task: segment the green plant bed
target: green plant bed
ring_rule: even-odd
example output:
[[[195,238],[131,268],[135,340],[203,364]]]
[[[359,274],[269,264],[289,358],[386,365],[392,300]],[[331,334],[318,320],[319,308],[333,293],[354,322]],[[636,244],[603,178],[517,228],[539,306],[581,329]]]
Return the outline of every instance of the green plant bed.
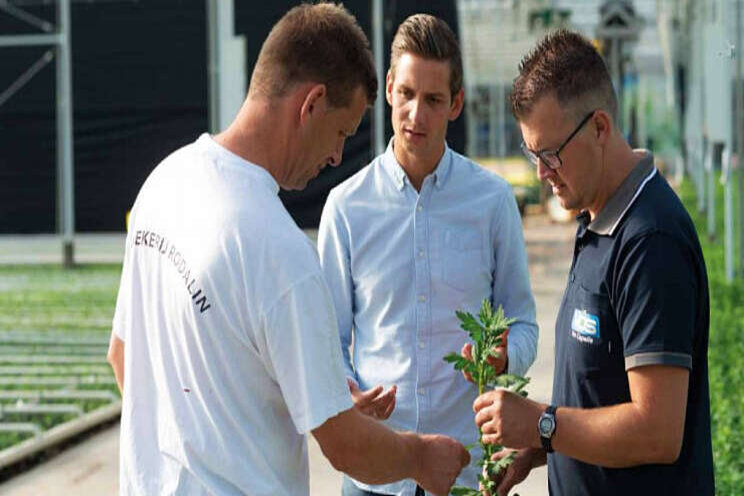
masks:
[[[717,238],[712,240],[707,237],[707,214],[698,212],[695,187],[689,178],[681,185],[680,195],[696,226],[705,257],[709,280],[710,294],[710,336],[708,357],[709,363],[712,434],[717,494],[744,494],[744,395],[744,326],[744,280],[740,277],[732,283],[726,282],[723,240],[723,188],[716,177],[716,226]]]
[[[0,330],[6,331],[39,330],[81,331],[86,330],[109,332],[120,278],[121,266],[114,264],[108,265],[84,265],[68,271],[57,265],[34,265],[0,266]]]
[[[3,422],[10,422],[33,423],[39,426],[41,430],[47,430],[55,426],[68,421],[73,420],[80,416],[73,414],[46,414],[40,415],[18,414],[9,414],[3,414]]]
[[[16,391],[61,391],[73,389],[83,391],[108,391],[114,393],[113,399],[119,396],[117,387],[114,383],[30,384],[29,379],[58,378],[79,373],[85,365],[55,362],[54,357],[79,355],[105,357],[121,272],[121,264],[105,265],[86,265],[67,270],[55,265],[34,265],[0,266],[0,350],[6,372],[0,389],[8,393]],[[45,399],[2,400],[2,405],[10,409],[27,405],[77,405],[79,413],[25,414],[3,411],[2,422],[27,422],[35,424],[43,431],[111,403],[109,399]],[[0,432],[0,449],[4,449],[35,435],[27,432]],[[114,378],[110,370],[104,372],[106,363],[96,365],[97,377]],[[37,357],[50,356],[49,360],[18,363],[18,357]],[[14,367],[26,367],[29,372],[22,375],[8,371]],[[46,367],[53,370],[32,374],[33,367]],[[91,374],[78,374],[84,378]]]
[[[17,433],[0,433],[0,450],[6,449],[14,445],[31,438],[35,436],[30,433],[23,433],[19,432]]]
[[[85,414],[86,413],[110,404],[111,402],[107,400],[80,400],[58,399],[44,399],[42,403],[49,404],[71,404],[79,406]],[[8,406],[26,404],[38,404],[39,402],[31,400],[18,400],[2,399],[0,403],[3,406]]]

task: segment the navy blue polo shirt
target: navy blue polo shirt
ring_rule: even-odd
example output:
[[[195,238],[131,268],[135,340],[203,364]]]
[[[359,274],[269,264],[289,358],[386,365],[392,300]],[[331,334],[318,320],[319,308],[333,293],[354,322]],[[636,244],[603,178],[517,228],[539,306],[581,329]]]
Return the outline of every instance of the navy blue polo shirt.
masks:
[[[714,495],[707,357],[709,318],[709,297],[705,263],[694,226],[678,197],[654,167],[652,154],[646,154],[591,223],[587,212],[580,215],[571,270],[556,323],[553,403],[558,406],[589,408],[607,406],[631,401],[626,370],[654,364],[686,367],[690,372],[684,439],[679,459],[674,464],[658,464],[616,469],[590,465],[557,453],[548,455],[550,495],[624,495],[631,494],[678,495]]]

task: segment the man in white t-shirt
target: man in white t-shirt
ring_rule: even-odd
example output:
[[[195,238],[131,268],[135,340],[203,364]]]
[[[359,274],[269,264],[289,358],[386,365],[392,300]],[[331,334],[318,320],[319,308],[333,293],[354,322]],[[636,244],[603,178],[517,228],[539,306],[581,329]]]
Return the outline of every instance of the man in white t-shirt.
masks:
[[[280,187],[299,190],[327,164],[339,165],[345,138],[355,133],[363,114],[377,93],[376,77],[366,38],[353,17],[340,6],[323,4],[298,6],[286,14],[271,31],[259,55],[245,103],[229,129],[214,137],[204,134],[197,141],[171,154],[155,169],[144,184],[133,207],[109,353],[123,397],[120,464],[120,494],[215,494],[296,495],[309,494],[306,434],[311,432],[334,467],[361,481],[373,484],[411,478],[435,494],[446,494],[469,457],[462,444],[446,436],[394,432],[354,408],[344,374],[333,303],[313,246],[293,222],[277,196]]]

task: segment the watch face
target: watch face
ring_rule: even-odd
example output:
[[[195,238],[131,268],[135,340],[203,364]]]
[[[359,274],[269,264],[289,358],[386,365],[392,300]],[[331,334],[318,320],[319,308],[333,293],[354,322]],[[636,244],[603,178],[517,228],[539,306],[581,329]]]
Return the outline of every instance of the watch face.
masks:
[[[545,437],[549,437],[551,435],[554,428],[554,422],[551,417],[545,416],[540,419],[539,426],[539,430],[541,435]]]

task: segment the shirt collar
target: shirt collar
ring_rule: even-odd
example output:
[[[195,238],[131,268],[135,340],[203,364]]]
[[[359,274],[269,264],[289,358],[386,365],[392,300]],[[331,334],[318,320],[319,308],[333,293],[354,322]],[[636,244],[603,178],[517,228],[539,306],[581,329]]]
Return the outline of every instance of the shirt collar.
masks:
[[[278,183],[270,173],[262,166],[253,163],[243,158],[227,149],[215,141],[212,136],[207,133],[203,133],[196,142],[199,143],[212,153],[218,161],[235,163],[239,166],[246,172],[252,175],[267,187],[275,194],[279,194],[280,188]]]
[[[644,155],[638,163],[610,198],[594,220],[585,227],[596,234],[612,236],[620,222],[648,182],[657,172],[654,166],[653,156],[651,152],[643,149]]]
[[[398,162],[394,154],[393,147],[394,136],[390,140],[386,150],[382,157],[382,166],[390,175],[394,181],[397,188],[401,191],[409,180],[405,171]],[[445,150],[439,162],[431,175],[434,176],[434,187],[441,190],[449,177],[452,166],[453,158],[453,153],[445,141]]]

